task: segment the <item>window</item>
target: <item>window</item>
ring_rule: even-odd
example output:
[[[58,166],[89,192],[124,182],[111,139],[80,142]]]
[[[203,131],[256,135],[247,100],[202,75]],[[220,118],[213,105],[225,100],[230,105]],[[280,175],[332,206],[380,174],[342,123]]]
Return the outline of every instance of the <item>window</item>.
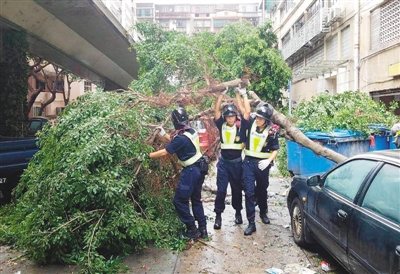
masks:
[[[57,92],[63,92],[64,90],[64,81],[60,80],[59,81],[55,81],[57,82],[55,83]]]
[[[194,26],[197,28],[209,27],[211,26],[211,22],[208,20],[198,20],[194,21]]]
[[[400,168],[392,165],[386,164],[379,172],[372,182],[363,200],[362,207],[366,208],[372,211],[397,223],[400,223]]]
[[[287,44],[290,40],[290,31],[288,32],[283,36],[282,40],[282,44],[283,46]]]
[[[33,115],[34,117],[39,116],[40,116],[40,108],[42,107],[38,106],[34,106],[33,109]]]
[[[324,186],[328,189],[352,201],[353,201],[361,185],[365,179],[368,174],[376,164],[376,161],[364,160],[355,160],[345,164],[328,174],[325,180]]]
[[[195,8],[195,12],[198,13],[209,13],[209,7],[207,6],[196,6]]]
[[[296,33],[303,27],[305,23],[305,19],[304,15],[299,19],[298,19],[294,25],[294,33]]]
[[[148,9],[137,9],[137,17],[140,17],[153,16],[153,12],[152,9],[146,8]]]
[[[350,34],[350,27],[347,27],[341,31],[341,59],[345,59],[350,57],[351,48],[350,39],[351,41]]]
[[[92,91],[92,86],[91,82],[87,81],[84,81],[84,92]]]
[[[229,22],[229,20],[214,20],[214,27],[221,28],[228,24]]]
[[[184,20],[178,20],[176,24],[177,28],[186,28],[186,21]]]
[[[60,115],[63,110],[66,108],[64,107],[56,107],[56,114],[59,115]]]
[[[331,38],[327,43],[327,56],[326,60],[337,60],[338,54],[338,36],[337,34]]]
[[[386,43],[394,41],[400,37],[400,31],[399,33],[400,25],[400,21],[398,18],[400,11],[400,5],[399,1],[393,1],[387,1],[379,8],[371,12],[371,26],[370,30],[371,40],[371,49],[376,48]]]
[[[45,85],[43,82],[36,80],[36,85],[35,86],[36,90],[43,89],[44,89]]]

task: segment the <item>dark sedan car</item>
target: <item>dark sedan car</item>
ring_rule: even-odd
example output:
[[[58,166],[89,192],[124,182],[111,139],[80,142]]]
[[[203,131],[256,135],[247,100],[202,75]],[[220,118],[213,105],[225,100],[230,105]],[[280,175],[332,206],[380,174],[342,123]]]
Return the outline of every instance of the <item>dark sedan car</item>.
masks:
[[[291,227],[295,243],[303,247],[316,242],[323,246],[345,268],[351,273],[377,273],[400,274],[400,150],[384,150],[357,155],[334,167],[323,175],[303,176],[294,176],[287,201],[291,219]]]

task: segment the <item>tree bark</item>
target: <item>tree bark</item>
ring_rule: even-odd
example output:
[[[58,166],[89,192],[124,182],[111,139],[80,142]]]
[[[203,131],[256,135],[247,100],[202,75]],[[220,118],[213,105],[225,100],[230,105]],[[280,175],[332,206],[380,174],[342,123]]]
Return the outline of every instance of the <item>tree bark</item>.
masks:
[[[337,163],[340,163],[347,159],[345,156],[323,146],[313,141],[307,137],[296,127],[292,125],[290,121],[286,116],[274,109],[272,118],[272,122],[278,125],[286,130],[286,134],[295,142],[305,147],[310,149],[318,155],[320,155]],[[253,92],[249,92],[252,98],[260,102],[260,98]]]

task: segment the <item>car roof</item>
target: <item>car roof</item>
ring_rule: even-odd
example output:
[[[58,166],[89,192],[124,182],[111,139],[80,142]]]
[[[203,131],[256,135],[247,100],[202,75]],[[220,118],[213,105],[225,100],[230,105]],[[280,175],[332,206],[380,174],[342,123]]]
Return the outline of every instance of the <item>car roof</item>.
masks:
[[[375,151],[359,154],[349,158],[349,160],[352,159],[362,158],[373,159],[388,162],[394,162],[400,164],[400,149],[391,149],[389,150],[383,150]]]

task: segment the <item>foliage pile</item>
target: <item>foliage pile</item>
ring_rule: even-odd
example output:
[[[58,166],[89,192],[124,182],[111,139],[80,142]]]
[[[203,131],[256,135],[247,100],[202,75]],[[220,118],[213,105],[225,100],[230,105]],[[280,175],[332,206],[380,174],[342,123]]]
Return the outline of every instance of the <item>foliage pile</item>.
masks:
[[[311,101],[303,101],[294,109],[293,116],[297,119],[296,126],[305,131],[320,131],[331,132],[337,129],[344,129],[359,132],[363,135],[366,136],[375,131],[368,126],[373,125],[381,125],[389,128],[399,119],[393,114],[398,104],[392,103],[388,111],[383,103],[375,101],[366,94],[359,92],[349,91],[332,96],[328,94],[322,93],[320,95],[313,97]]]
[[[165,247],[180,243],[177,237],[182,231],[183,225],[177,218],[172,201],[172,194],[177,181],[176,171],[170,165],[171,158],[164,161],[146,159],[145,155],[153,150],[152,146],[162,146],[157,137],[151,145],[145,142],[152,133],[149,125],[157,120],[157,117],[166,117],[168,109],[160,110],[144,103],[133,93],[89,93],[70,104],[56,121],[56,126],[47,125],[40,136],[40,151],[34,156],[15,191],[16,204],[3,207],[1,213],[0,242],[14,245],[25,250],[31,258],[40,263],[49,263],[58,262],[82,265],[88,273],[115,273],[120,265],[115,257],[146,247],[149,241],[154,241],[156,245]]]

